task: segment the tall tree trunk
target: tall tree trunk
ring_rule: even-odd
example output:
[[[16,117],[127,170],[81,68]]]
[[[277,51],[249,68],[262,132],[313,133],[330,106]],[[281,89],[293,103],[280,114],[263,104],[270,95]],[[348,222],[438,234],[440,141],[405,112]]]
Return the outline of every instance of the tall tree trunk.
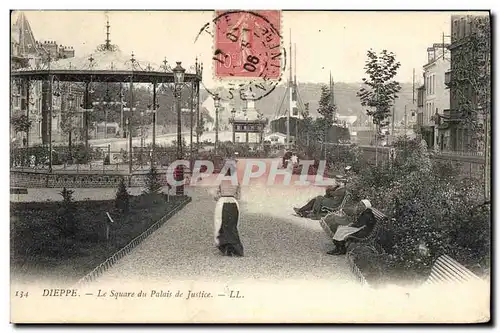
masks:
[[[68,147],[70,158],[72,157],[72,131],[70,130],[68,134]]]
[[[375,128],[375,155],[376,165],[378,168],[378,126],[376,123]]]
[[[490,138],[489,131],[490,133],[489,124],[489,112],[487,112],[485,116],[485,138],[484,142],[485,150],[484,154],[485,158],[484,167],[484,190],[485,188],[484,199],[485,201],[489,201],[490,197],[490,151],[489,147],[490,143]]]

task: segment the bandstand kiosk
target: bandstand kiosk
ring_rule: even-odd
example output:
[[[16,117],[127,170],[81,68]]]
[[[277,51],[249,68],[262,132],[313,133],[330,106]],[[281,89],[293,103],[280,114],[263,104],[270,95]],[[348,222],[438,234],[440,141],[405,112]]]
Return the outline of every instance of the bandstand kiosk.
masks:
[[[45,56],[43,61],[38,63],[32,67],[21,68],[11,71],[11,79],[29,88],[32,81],[42,81],[47,88],[42,94],[47,103],[43,103],[42,112],[47,114],[42,118],[42,127],[47,130],[48,167],[45,171],[50,174],[53,172],[52,150],[52,128],[53,96],[59,96],[61,92],[56,91],[60,84],[67,83],[78,84],[83,86],[84,93],[83,102],[78,111],[83,113],[83,126],[85,146],[89,149],[89,113],[94,111],[95,103],[92,96],[94,84],[106,82],[128,85],[128,96],[120,95],[120,101],[106,104],[107,108],[118,108],[121,113],[121,127],[128,126],[128,133],[132,133],[131,113],[135,111],[134,90],[135,85],[149,85],[152,89],[152,103],[150,107],[153,118],[153,137],[152,142],[151,165],[155,165],[154,154],[155,150],[156,122],[156,111],[161,110],[172,110],[169,106],[162,106],[158,104],[157,93],[173,93],[175,97],[177,115],[177,159],[185,158],[182,149],[181,124],[181,112],[180,103],[182,88],[187,86],[195,94],[194,99],[199,102],[200,83],[202,79],[203,66],[196,58],[195,65],[186,69],[182,68],[181,62],[176,62],[176,67],[171,67],[166,57],[160,65],[139,59],[133,54],[125,54],[115,45],[111,44],[109,37],[109,21],[108,23],[105,43],[98,46],[94,53],[85,56],[62,59],[52,62],[50,53]],[[132,135],[128,135],[128,151],[129,176],[133,173]],[[26,113],[29,114],[29,102],[26,106]],[[199,120],[199,107],[195,115]],[[191,103],[191,110],[195,107],[195,103]],[[97,171],[102,176],[103,170]],[[74,183],[68,186],[77,187]],[[69,98],[68,95],[61,98]]]
[[[244,107],[238,112],[234,109],[230,112],[232,113],[230,122],[232,125],[232,138],[234,143],[244,142],[237,139],[236,135],[239,133],[245,133],[245,139],[244,143],[249,144],[253,143],[261,146],[263,142],[263,135],[267,120],[263,118],[261,113],[255,108],[255,94],[251,92],[246,92],[245,96],[246,98]]]

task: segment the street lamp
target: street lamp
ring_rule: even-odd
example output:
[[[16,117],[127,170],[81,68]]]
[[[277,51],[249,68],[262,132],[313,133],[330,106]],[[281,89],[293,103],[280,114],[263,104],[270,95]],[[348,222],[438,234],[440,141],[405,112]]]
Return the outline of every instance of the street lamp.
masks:
[[[182,157],[182,147],[181,124],[181,96],[182,88],[184,83],[184,79],[185,69],[181,66],[181,62],[176,62],[176,66],[173,70],[174,75],[175,91],[176,104],[177,114],[177,154],[179,159],[183,158]]]
[[[185,69],[181,66],[181,62],[176,62],[176,67],[172,70],[174,74],[174,82],[175,86],[174,89],[174,93],[176,101],[177,117],[177,158],[182,160],[182,146],[181,123],[181,94],[184,83],[184,79]],[[176,170],[176,175],[175,179],[178,181],[184,181],[184,173],[183,166],[179,165]],[[184,185],[176,186],[176,195],[184,195]]]
[[[233,107],[231,111],[231,119],[233,134],[232,132],[233,144],[234,144],[236,140],[235,139],[235,124],[234,124],[236,112],[236,108]]]
[[[141,120],[141,151],[142,153],[142,149],[144,144],[144,123],[143,119],[144,115],[144,111],[142,111],[140,112]]]
[[[128,116],[125,120],[125,127],[128,128],[129,124],[129,120]],[[127,148],[126,150],[130,153],[131,148],[130,150],[128,139],[126,142],[126,148]],[[123,109],[125,109],[124,107]]]
[[[128,136],[129,156],[129,173],[132,174],[132,160],[133,152],[132,131],[132,112],[136,111],[136,107],[128,107],[123,109],[124,112],[129,112],[126,123],[126,127],[128,127]]]
[[[214,103],[216,116],[215,114],[215,148],[214,146],[215,153],[217,156],[218,140],[218,115],[220,104],[220,98],[218,93],[216,93],[214,97]]]

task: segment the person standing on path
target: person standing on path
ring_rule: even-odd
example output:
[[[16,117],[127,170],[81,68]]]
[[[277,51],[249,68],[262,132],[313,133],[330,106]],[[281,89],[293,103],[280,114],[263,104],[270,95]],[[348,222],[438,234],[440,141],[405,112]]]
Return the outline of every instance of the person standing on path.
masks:
[[[235,186],[228,183],[222,183],[219,188],[216,198],[217,201],[215,209],[214,220],[214,236],[215,244],[222,254],[226,256],[238,256],[242,257],[244,254],[244,250],[239,236],[238,225],[240,217],[238,199],[240,190],[239,185]]]

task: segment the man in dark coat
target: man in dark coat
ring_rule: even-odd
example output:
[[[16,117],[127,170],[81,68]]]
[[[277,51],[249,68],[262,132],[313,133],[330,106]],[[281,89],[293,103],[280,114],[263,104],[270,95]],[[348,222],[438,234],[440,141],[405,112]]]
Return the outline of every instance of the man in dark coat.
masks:
[[[330,210],[334,210],[338,208],[342,202],[346,194],[346,189],[344,180],[337,180],[337,185],[327,187],[324,196],[318,196],[312,199],[307,203],[303,206],[299,208],[293,208],[297,215],[317,220],[321,218],[322,211],[322,207],[326,207]]]

